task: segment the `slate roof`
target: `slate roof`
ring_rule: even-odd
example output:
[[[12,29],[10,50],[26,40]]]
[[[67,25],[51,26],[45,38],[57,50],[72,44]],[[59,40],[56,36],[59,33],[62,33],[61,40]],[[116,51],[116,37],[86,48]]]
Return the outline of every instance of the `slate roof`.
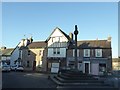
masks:
[[[29,47],[27,48],[45,48],[47,44],[47,43],[44,42],[46,41],[41,41],[37,42],[33,42],[27,46]]]
[[[84,49],[83,48],[85,49],[90,48],[111,48],[111,42],[109,42],[106,40],[84,40],[82,41],[77,41],[77,44],[78,48]],[[74,44],[70,43],[72,44],[69,44],[69,48],[75,48]]]
[[[10,56],[12,52],[14,49],[13,48],[10,48],[2,50],[2,56]]]

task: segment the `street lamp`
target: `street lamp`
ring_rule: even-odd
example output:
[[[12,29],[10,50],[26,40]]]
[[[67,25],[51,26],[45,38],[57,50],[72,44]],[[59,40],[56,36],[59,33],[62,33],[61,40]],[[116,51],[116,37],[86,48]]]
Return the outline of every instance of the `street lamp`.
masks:
[[[75,25],[75,32],[74,30],[75,38],[75,69],[78,70],[78,66],[77,55],[77,36],[78,34],[77,25]]]

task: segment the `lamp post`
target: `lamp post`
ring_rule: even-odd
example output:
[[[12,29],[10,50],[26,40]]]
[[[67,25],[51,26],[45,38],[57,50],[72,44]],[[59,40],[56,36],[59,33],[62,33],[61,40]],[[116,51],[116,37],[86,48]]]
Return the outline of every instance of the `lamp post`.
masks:
[[[74,30],[75,38],[75,69],[78,70],[78,66],[77,55],[77,33],[78,35],[77,25],[75,25],[75,32]]]

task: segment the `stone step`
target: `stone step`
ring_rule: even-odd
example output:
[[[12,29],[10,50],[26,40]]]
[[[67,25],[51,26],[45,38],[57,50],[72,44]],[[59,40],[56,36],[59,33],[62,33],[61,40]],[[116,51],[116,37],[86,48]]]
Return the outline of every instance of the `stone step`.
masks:
[[[92,86],[111,86],[106,84],[100,83],[63,83],[58,80],[56,78],[55,79],[53,75],[52,77],[50,77],[53,81],[54,82],[58,85],[61,86],[87,86],[85,87]]]
[[[60,74],[57,76],[67,80],[99,80],[97,78],[85,77],[72,77],[66,76],[61,74],[60,76]]]
[[[105,87],[101,86],[86,86],[88,87],[82,86],[57,86],[57,90],[74,90],[72,89],[79,90],[98,90],[96,89],[103,90],[118,90],[118,88],[116,88],[108,86],[103,86]]]
[[[92,83],[104,83],[104,81],[100,80],[66,80],[60,77],[56,76],[53,77],[55,78],[59,81],[63,83],[77,83],[75,82],[83,83],[87,83],[85,82]]]
[[[84,77],[82,78],[86,77],[93,78],[93,76],[91,75],[77,74],[73,74],[65,73],[60,74],[65,76],[72,77]]]

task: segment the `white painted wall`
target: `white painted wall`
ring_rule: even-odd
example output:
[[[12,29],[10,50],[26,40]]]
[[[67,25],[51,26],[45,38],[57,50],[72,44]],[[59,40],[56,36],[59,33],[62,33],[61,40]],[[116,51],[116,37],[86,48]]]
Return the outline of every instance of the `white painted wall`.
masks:
[[[52,46],[52,47],[56,47],[56,45],[55,44],[59,44],[59,43],[55,43],[56,42],[58,41],[58,39],[61,40],[59,42],[64,42],[62,46],[65,46],[66,47],[68,41],[68,39],[59,31],[59,29],[57,29],[53,32],[53,34],[50,36],[51,37],[48,42],[48,47]],[[53,39],[53,38],[55,38]],[[55,44],[54,43],[55,43]],[[53,44],[54,44],[54,45]]]
[[[10,62],[10,66],[11,64],[13,66],[14,64],[15,66],[14,61],[18,59],[19,55],[19,48],[16,48],[13,52],[11,56]]]
[[[60,48],[60,54],[53,54],[53,48],[48,48],[48,57],[66,57],[66,48]]]
[[[54,31],[50,37],[51,37],[48,42],[48,55],[46,56],[51,57],[66,57],[66,50],[68,39],[63,35],[65,34],[62,34],[60,30],[59,30],[57,27],[55,31]],[[59,47],[60,49],[60,54],[55,54],[53,53],[53,49],[55,47]],[[49,48],[49,47],[53,47],[53,48]],[[58,41],[59,39],[59,43]],[[61,47],[63,48],[60,48]]]

